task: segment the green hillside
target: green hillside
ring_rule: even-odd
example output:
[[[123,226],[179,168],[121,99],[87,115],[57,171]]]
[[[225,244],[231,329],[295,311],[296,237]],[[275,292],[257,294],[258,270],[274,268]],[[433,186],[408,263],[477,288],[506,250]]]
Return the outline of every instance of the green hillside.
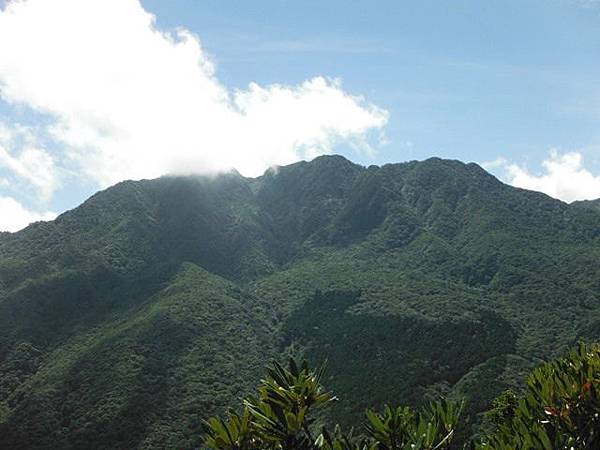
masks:
[[[345,426],[360,422],[366,407],[380,408],[385,402],[415,405],[438,393],[467,398],[467,411],[473,424],[494,398],[508,386],[520,387],[530,369],[546,359],[557,356],[580,339],[600,339],[600,210],[587,204],[568,205],[540,194],[506,186],[476,165],[438,159],[364,168],[335,155],[269,170],[262,177],[251,179],[232,173],[211,177],[174,177],[119,183],[51,222],[35,224],[16,234],[0,233],[0,447],[10,449],[86,449],[195,448],[201,443],[200,421],[235,403],[255,387],[268,360],[290,353],[305,355],[313,364],[328,359],[327,384],[341,399],[328,411]],[[465,436],[478,429],[461,430]]]

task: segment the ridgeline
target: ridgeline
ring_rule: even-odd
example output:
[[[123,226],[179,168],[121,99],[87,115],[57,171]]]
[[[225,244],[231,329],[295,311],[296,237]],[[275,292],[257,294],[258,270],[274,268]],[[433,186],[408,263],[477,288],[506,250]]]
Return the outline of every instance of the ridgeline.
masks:
[[[569,205],[541,194],[507,186],[474,164],[438,159],[364,168],[336,155],[269,170],[259,178],[245,178],[234,172],[215,176],[174,177],[118,183],[51,222],[37,223],[18,233],[0,233],[0,449],[106,449],[195,448],[202,444],[201,420],[219,414],[255,388],[268,361],[289,354],[302,355],[315,364],[327,359],[326,384],[340,399],[327,412],[345,427],[361,422],[366,407],[381,408],[385,402],[418,406],[436,394],[466,399],[465,413],[473,427],[463,433],[476,432],[480,414],[505,388],[521,389],[530,370],[582,340],[600,339],[600,211],[597,202],[579,202]]]

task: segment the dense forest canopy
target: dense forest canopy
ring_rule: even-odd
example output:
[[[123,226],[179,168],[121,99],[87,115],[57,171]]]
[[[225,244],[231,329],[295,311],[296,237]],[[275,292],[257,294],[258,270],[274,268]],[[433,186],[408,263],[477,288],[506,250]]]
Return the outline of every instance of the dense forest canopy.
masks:
[[[527,374],[542,361],[557,357],[580,340],[600,339],[600,265],[600,211],[593,201],[569,205],[544,195],[507,186],[476,165],[434,158],[426,161],[363,167],[335,155],[270,170],[258,178],[245,178],[236,173],[123,182],[93,196],[81,206],[49,222],[35,224],[20,232],[0,234],[0,448],[68,449],[195,448],[202,444],[202,423],[253,391],[267,362],[287,354],[301,354],[313,365],[328,360],[324,384],[343,399],[322,411],[324,422],[333,419],[345,429],[361,423],[366,408],[380,411],[387,402],[417,408],[440,396],[464,399],[464,429],[457,429],[455,439],[463,440],[485,427],[484,412],[500,394],[511,387],[520,396]]]

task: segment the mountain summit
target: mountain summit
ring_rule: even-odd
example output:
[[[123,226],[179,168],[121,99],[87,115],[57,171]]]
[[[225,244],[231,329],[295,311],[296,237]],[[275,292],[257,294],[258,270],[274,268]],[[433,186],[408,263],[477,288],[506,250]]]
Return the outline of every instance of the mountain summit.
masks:
[[[193,448],[200,445],[200,420],[220,412],[254,387],[267,360],[299,352],[315,363],[328,359],[327,384],[341,397],[332,413],[353,425],[366,407],[388,402],[418,404],[438,393],[466,397],[473,419],[506,387],[519,387],[525,374],[542,360],[556,355],[579,339],[600,338],[600,265],[600,209],[579,204],[568,205],[542,194],[506,186],[475,164],[438,159],[364,168],[338,156],[328,156],[272,169],[259,178],[245,178],[234,172],[215,176],[168,177],[119,183],[52,221],[37,223],[16,234],[0,234],[0,448],[67,449]]]

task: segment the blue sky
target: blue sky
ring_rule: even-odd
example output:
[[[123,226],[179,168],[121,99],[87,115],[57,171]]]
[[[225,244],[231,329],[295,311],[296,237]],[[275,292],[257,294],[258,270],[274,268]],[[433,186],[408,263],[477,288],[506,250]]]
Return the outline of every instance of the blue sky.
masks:
[[[478,162],[509,184],[542,191],[566,201],[600,196],[600,2],[568,0],[524,1],[282,1],[231,2],[212,0],[131,0],[83,0],[84,9],[71,0],[27,0],[31,7],[10,7],[9,1],[0,15],[0,89],[0,151],[4,126],[4,158],[0,152],[0,208],[16,218],[0,228],[13,230],[34,219],[47,218],[77,205],[93,192],[121,179],[153,177],[165,173],[208,172],[239,164],[243,174],[256,175],[268,164],[279,164],[334,151],[367,166],[436,156]],[[139,134],[170,121],[169,111],[178,111],[171,126],[147,139]],[[149,79],[149,86],[127,99],[128,88]],[[202,110],[187,104],[187,98],[209,105]],[[145,11],[155,16],[155,23],[144,23]],[[89,55],[97,54],[103,65],[95,67]],[[201,73],[194,73],[191,61],[203,66]],[[233,140],[227,135],[240,133],[245,139]],[[150,59],[135,63],[138,52]],[[31,74],[46,72],[50,81]],[[58,39],[57,28],[70,31]],[[272,130],[283,130],[276,136],[266,137]],[[65,101],[51,94],[64,92]],[[16,53],[14,42],[24,43]],[[249,150],[238,150],[247,141]],[[189,45],[175,45],[187,39]]]
[[[374,158],[357,155],[340,148],[341,152],[364,164],[393,162],[438,156],[482,163],[504,158],[540,176],[545,171],[541,164],[554,148],[560,153],[578,151],[584,156],[586,166],[594,175],[600,172],[600,9],[594,2],[560,1],[520,1],[499,2],[451,1],[379,2],[376,7],[366,2],[296,2],[284,1],[235,4],[223,11],[223,2],[176,2],[179,8],[166,7],[160,0],[144,2],[166,28],[179,23],[194,30],[202,30],[201,38],[207,50],[215,56],[221,76],[230,85],[242,87],[251,80],[266,83],[285,81],[294,83],[315,74],[341,77],[348,91],[360,93],[392,114],[385,129],[390,144],[380,148]],[[490,170],[505,178],[505,169],[491,166]]]
[[[251,80],[264,84],[282,82],[295,83],[317,74],[341,77],[347,90],[364,95],[372,102],[390,111],[391,117],[385,130],[391,144],[377,152],[376,163],[426,158],[433,155],[472,161],[489,161],[501,156],[536,167],[552,147],[564,151],[590,149],[586,159],[596,171],[600,168],[600,45],[600,9],[590,2],[549,0],[539,1],[409,1],[403,2],[289,1],[236,2],[180,0],[171,1],[147,0],[143,4],[156,14],[159,26],[167,28],[182,25],[198,33],[206,49],[216,60],[221,79],[229,85],[244,88]],[[349,154],[365,163],[372,159]]]

